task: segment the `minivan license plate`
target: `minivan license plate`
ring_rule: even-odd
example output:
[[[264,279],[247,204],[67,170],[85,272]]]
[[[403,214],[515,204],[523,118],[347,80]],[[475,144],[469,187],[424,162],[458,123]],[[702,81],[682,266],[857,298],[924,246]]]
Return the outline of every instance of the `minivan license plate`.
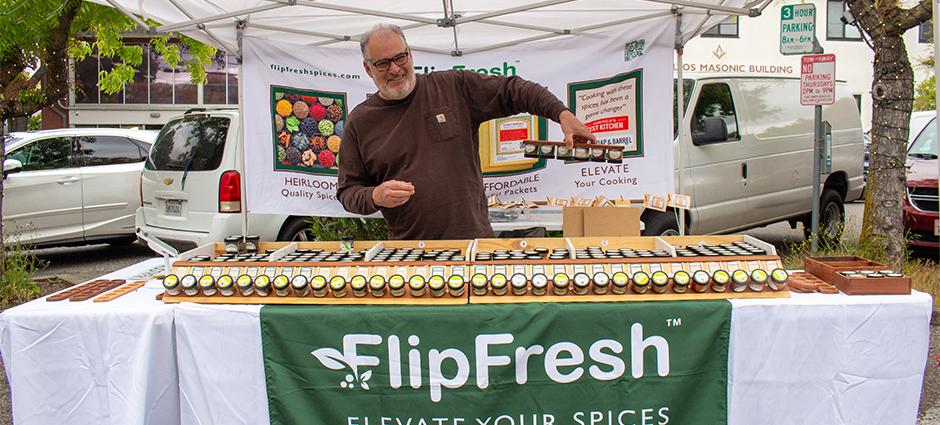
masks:
[[[172,216],[181,216],[182,204],[182,200],[165,200],[165,215]]]

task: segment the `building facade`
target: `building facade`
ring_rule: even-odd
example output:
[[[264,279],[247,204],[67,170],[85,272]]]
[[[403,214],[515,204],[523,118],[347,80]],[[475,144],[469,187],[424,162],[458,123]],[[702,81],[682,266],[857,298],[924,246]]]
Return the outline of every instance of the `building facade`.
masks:
[[[98,89],[98,73],[111,67],[111,60],[95,54],[90,55],[84,60],[70,63],[70,90],[67,105],[56,105],[43,111],[43,128],[72,127],[114,127],[152,129],[159,129],[171,118],[179,115],[191,108],[204,107],[232,107],[238,105],[238,65],[235,57],[220,50],[207,70],[207,81],[202,84],[192,84],[190,74],[182,64],[174,67],[166,63],[144,38],[130,39],[127,44],[140,44],[143,49],[143,58],[132,83],[126,85],[122,91],[110,95]],[[181,46],[183,59],[189,58],[185,49]]]
[[[800,55],[787,56],[780,53],[781,8],[785,5],[798,4],[794,1],[775,1],[758,17],[731,17],[686,44],[683,57],[683,71],[693,77],[696,73],[792,77],[800,77]],[[871,125],[872,104],[871,93],[874,54],[856,27],[842,21],[846,9],[843,1],[823,0],[803,1],[816,6],[816,36],[825,53],[836,54],[836,79],[846,81],[860,106],[863,128],[867,130]],[[933,49],[932,25],[928,22],[907,32],[904,37],[909,59],[914,69],[915,85],[932,75],[933,70],[920,65],[921,61],[930,57]],[[800,96],[796,91],[792,96]]]
[[[191,108],[236,106],[238,102],[238,66],[235,57],[220,50],[207,72],[207,83],[195,85],[190,82],[190,75],[182,66],[172,67],[165,63],[142,37],[133,41],[142,45],[144,54],[133,83],[114,95],[109,95],[97,89],[98,72],[111,66],[109,59],[93,55],[80,62],[72,63],[71,91],[66,105],[58,105],[43,111],[43,127],[130,127],[158,129],[171,118]],[[779,53],[781,7],[795,1],[776,1],[758,17],[731,17],[685,44],[683,69],[691,76],[698,73],[778,76],[799,77],[800,56],[786,56]],[[845,9],[844,2],[836,0],[813,0],[816,10],[816,36],[825,53],[835,53],[837,79],[847,81],[860,106],[864,129],[870,128],[872,105],[870,91],[873,72],[873,53],[856,28],[842,20]],[[932,75],[932,70],[920,65],[920,61],[930,56],[932,49],[932,27],[928,23],[905,33],[904,39],[915,74],[915,84]]]

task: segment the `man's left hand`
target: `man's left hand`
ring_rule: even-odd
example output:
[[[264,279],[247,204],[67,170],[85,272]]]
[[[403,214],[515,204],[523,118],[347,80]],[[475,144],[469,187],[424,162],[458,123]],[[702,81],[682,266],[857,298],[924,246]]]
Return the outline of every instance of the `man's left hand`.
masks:
[[[564,142],[571,149],[575,142],[581,143],[592,142],[596,142],[596,137],[590,131],[573,113],[568,110],[563,110],[559,116],[559,122],[564,135]]]

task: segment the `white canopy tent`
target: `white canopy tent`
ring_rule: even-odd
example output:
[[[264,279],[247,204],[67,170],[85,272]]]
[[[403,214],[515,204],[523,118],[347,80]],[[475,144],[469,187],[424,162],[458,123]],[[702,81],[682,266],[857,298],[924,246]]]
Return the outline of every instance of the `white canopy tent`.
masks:
[[[245,36],[315,46],[332,45],[356,50],[361,35],[378,23],[393,23],[403,28],[412,50],[460,56],[502,47],[558,37],[585,37],[588,44],[592,32],[649,19],[675,16],[678,78],[682,79],[682,50],[685,42],[731,15],[758,16],[773,0],[476,0],[456,3],[452,0],[433,1],[345,0],[342,4],[304,0],[91,0],[118,9],[152,33],[178,32],[215,46],[241,58],[241,36]],[[680,211],[679,223],[680,233],[684,234],[685,226],[684,211]],[[675,99],[684,99],[683,84],[678,84]],[[684,156],[680,148],[677,161],[683,165]],[[678,107],[680,122],[683,118],[683,109]],[[678,193],[684,193],[679,179]]]
[[[680,45],[730,15],[757,16],[772,0],[551,0],[537,1],[513,0],[477,0],[456,4],[453,0],[431,1],[380,1],[346,0],[342,4],[305,0],[93,0],[102,4],[113,6],[155,33],[179,32],[211,44],[237,55],[240,29],[256,38],[287,40],[300,44],[354,46],[361,34],[380,22],[397,24],[403,28],[413,50],[460,55],[548,38],[586,35],[592,31],[666,15],[682,15]],[[140,18],[160,22],[157,26],[148,25]]]

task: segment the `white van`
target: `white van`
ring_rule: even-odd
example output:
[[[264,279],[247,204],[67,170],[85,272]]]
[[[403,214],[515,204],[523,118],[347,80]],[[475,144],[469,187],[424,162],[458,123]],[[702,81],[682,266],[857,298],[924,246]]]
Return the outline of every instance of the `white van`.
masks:
[[[167,123],[161,131],[153,145],[143,170],[141,184],[142,205],[136,212],[136,227],[181,251],[211,242],[221,242],[225,237],[245,234],[260,236],[262,241],[308,240],[308,217],[250,213],[245,215],[248,223],[243,223],[241,211],[245,208],[242,183],[243,153],[238,142],[241,134],[237,109],[221,109],[217,110],[193,109]]]
[[[728,233],[787,220],[793,228],[800,222],[809,230],[812,206],[814,106],[800,106],[800,81],[796,78],[702,76],[685,80],[686,97],[685,136],[675,141],[676,179],[681,179],[683,192],[692,197],[692,208],[686,215],[687,234]],[[835,236],[844,220],[844,203],[861,198],[864,186],[863,171],[864,142],[858,105],[844,82],[838,82],[835,104],[823,107],[823,120],[831,124],[831,172],[820,177],[820,228],[829,236]],[[675,234],[678,228],[675,213],[646,210],[641,217],[645,225],[644,235]]]

